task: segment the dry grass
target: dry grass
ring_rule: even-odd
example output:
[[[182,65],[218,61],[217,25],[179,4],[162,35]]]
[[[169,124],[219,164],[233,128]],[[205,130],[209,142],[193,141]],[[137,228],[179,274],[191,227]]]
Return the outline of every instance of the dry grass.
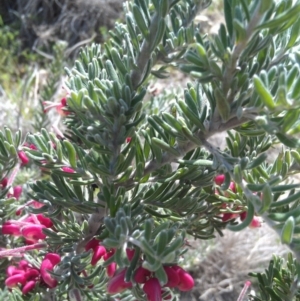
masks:
[[[288,250],[285,246],[280,245],[277,235],[264,224],[261,228],[251,229],[248,228],[241,232],[236,232],[225,231],[224,237],[219,237],[214,240],[210,246],[212,250],[208,252],[201,246],[202,242],[194,242],[192,251],[194,258],[193,265],[190,269],[196,281],[196,285],[193,291],[187,294],[181,296],[181,301],[236,301],[243,287],[246,280],[251,280],[248,275],[249,272],[260,271],[264,270],[267,266],[272,257],[272,254],[283,255],[287,254]],[[203,258],[202,252],[208,253]],[[197,257],[201,258],[197,264]]]
[[[91,0],[87,1],[81,0],[5,0],[0,7],[0,13],[6,22],[16,21],[20,23],[21,31],[21,36],[24,46],[38,48],[50,49],[52,42],[59,40],[67,41],[70,47],[74,50],[92,41],[99,42],[103,41],[100,29],[102,27],[112,28],[116,19],[120,17],[122,12],[123,0]]]

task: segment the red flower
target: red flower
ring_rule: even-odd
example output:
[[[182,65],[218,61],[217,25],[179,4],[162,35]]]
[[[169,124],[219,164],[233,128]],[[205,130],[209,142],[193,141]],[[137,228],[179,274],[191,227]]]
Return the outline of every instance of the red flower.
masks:
[[[256,216],[254,216],[249,226],[251,228],[256,228],[261,227],[261,220]],[[240,217],[241,221],[245,220],[245,219],[247,216],[247,212],[245,211],[241,213],[240,212]]]
[[[91,249],[93,249],[99,245],[100,241],[98,239],[94,238],[88,242],[85,247],[86,252],[87,251]]]
[[[53,223],[50,218],[45,217],[43,214],[37,214],[36,216],[39,222],[47,228],[51,228],[53,225]]]
[[[94,238],[88,242],[85,247],[86,252],[87,251],[91,249],[93,250],[93,255],[91,261],[91,263],[93,266],[97,264],[97,263],[106,253],[107,252],[105,247],[101,245],[100,246],[100,241],[95,238]]]
[[[21,234],[22,234],[24,238],[34,242],[39,240],[40,239],[45,239],[46,237],[42,230],[43,228],[47,228],[43,225],[39,224],[34,224],[30,225],[27,225],[21,228]]]
[[[178,271],[179,278],[180,280],[178,286],[177,286],[179,290],[183,291],[187,291],[191,290],[194,286],[194,280],[192,276],[183,269],[180,268]]]
[[[126,139],[126,143],[130,143],[132,139],[131,137],[127,137]]]
[[[20,284],[23,286],[22,291],[23,294],[26,294],[33,290],[40,274],[38,270],[34,268],[29,267],[29,263],[25,260],[21,260],[18,265],[18,268],[14,266],[9,266],[7,269],[6,273],[8,277],[7,278],[5,282],[6,286],[10,288],[14,287]]]
[[[132,249],[126,248],[126,252],[128,260],[131,261],[134,256],[135,252],[135,249]]]
[[[67,105],[67,100],[65,97],[61,99],[60,104],[59,103],[56,107],[57,112],[62,116],[66,116],[70,114],[70,112],[66,110],[64,110]]]
[[[214,182],[215,180],[215,185],[216,183],[219,187],[220,186],[224,183],[225,179],[225,175],[223,174],[218,175],[216,176]],[[236,192],[236,184],[234,182],[230,182],[229,189],[233,191],[235,194]]]
[[[109,280],[107,284],[107,292],[110,294],[114,294],[119,293],[123,291],[128,288],[132,288],[132,283],[130,282],[125,282],[125,280],[124,280],[127,269],[128,268],[124,268],[119,271],[111,278]]]
[[[2,186],[2,190],[4,187],[5,189],[8,183],[8,178],[4,177],[6,178],[3,178],[1,182],[0,181],[0,185]]]
[[[222,217],[222,221],[225,222],[226,222],[232,219],[237,217],[239,215],[232,213],[224,213]]]
[[[151,272],[150,271],[146,269],[141,266],[140,267],[139,266],[135,272],[134,278],[135,282],[140,283],[145,283],[150,275],[151,275]]]
[[[37,278],[39,275],[40,274],[38,270],[31,268],[29,269],[25,272],[25,276],[27,280],[29,280]]]
[[[160,284],[157,278],[149,278],[145,283],[143,287],[143,290],[145,293],[148,301],[162,301],[161,288]]]
[[[13,188],[13,192],[12,196],[16,198],[18,200],[20,197],[22,193],[22,186],[16,186],[14,187]]]
[[[94,253],[92,257],[91,264],[91,265],[95,266],[100,259],[106,254],[106,250],[104,246],[100,245],[97,246],[93,249]]]
[[[234,182],[230,182],[229,189],[233,191],[235,194],[237,192],[236,188],[236,184]]]
[[[62,106],[66,106],[67,104],[67,99],[65,97],[61,99],[61,104]]]
[[[108,277],[113,277],[115,273],[117,265],[115,262],[113,262],[107,266],[106,269],[106,270]],[[105,254],[104,254],[103,258],[105,262],[106,261],[111,257],[114,255],[115,251],[116,250],[112,249],[110,251]]]
[[[14,235],[15,236],[20,236],[22,235],[20,229],[20,225],[14,224],[10,222],[12,221],[6,221],[8,222],[4,222],[4,224],[2,226],[2,234]]]
[[[62,167],[62,170],[67,173],[75,173],[75,170],[73,168],[65,166],[66,167]]]
[[[29,163],[29,159],[25,153],[24,151],[19,151],[18,154],[19,159],[21,160],[22,165],[27,165]]]
[[[49,288],[53,288],[57,286],[57,280],[53,278],[49,271],[53,271],[54,268],[56,264],[58,264],[60,261],[60,257],[58,254],[54,253],[47,253],[45,257],[41,264],[40,270],[41,274],[41,276],[43,280]]]
[[[58,114],[60,114],[62,116],[66,116],[70,114],[70,112],[63,109],[67,106],[67,100],[65,97],[61,99],[59,103],[52,102],[48,101],[44,101],[43,103],[44,107],[44,113],[48,112],[50,109],[55,108]]]
[[[23,271],[19,269],[14,266],[9,266],[6,271],[6,275],[9,277],[13,275],[18,274],[21,272],[23,272]]]
[[[168,279],[168,281],[166,285],[164,285],[171,288],[176,287],[177,287],[180,281],[179,275],[178,274],[176,270],[172,267],[164,266],[164,269],[167,275]]]
[[[256,228],[261,227],[261,222],[259,218],[255,216],[254,216],[249,226],[251,228]]]
[[[22,284],[23,286],[26,282],[26,278],[24,274],[22,273],[17,273],[19,274],[15,274],[9,277],[5,280],[5,285],[10,288],[17,286],[18,283]]]
[[[36,281],[32,280],[29,281],[24,285],[22,289],[22,293],[25,295],[34,289],[36,285]]]
[[[216,184],[220,186],[221,185],[222,185],[225,180],[225,175],[223,174],[218,175],[216,176],[214,181],[215,181]]]

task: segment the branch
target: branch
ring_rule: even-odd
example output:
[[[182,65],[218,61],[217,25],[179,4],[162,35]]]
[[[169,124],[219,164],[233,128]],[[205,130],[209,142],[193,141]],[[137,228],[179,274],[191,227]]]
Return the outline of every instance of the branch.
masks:
[[[195,149],[200,146],[192,142],[190,140],[182,146],[177,146],[176,149],[180,154],[178,157],[168,152],[163,153],[162,160],[159,162],[155,159],[147,163],[144,172],[143,177],[151,173],[165,165],[173,162],[177,161],[177,159],[181,158],[187,153]],[[204,135],[200,130],[197,135],[200,140],[204,141],[215,134],[221,132],[238,127],[240,125],[250,120],[246,118],[237,119],[239,118],[234,117],[224,124],[219,123],[218,127],[212,130]],[[125,182],[117,184],[117,186],[131,187],[135,183],[134,179],[136,174],[136,170],[135,169],[129,179]]]
[[[139,53],[138,54],[136,64],[137,62],[137,68],[131,72],[131,79],[134,89],[136,89],[140,85],[145,73],[146,68],[148,63],[151,58],[152,51],[152,44],[154,40],[157,33],[158,27],[158,22],[160,17],[158,13],[155,13],[151,19],[151,23],[149,29],[149,40],[144,39]]]
[[[241,54],[245,48],[249,40],[252,38],[254,31],[255,28],[259,22],[262,16],[259,11],[260,9],[260,5],[258,5],[254,14],[254,18],[249,22],[246,32],[246,37],[241,41],[235,45],[233,52],[231,56],[230,64],[226,66],[223,78],[223,91],[225,96],[227,97],[227,94],[230,89],[230,85],[232,81],[237,68],[237,64]]]

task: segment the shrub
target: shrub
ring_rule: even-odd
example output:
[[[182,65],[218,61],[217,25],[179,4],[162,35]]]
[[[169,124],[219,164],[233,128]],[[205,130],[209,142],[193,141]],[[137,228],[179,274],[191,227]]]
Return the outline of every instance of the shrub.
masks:
[[[0,155],[2,182],[1,201],[2,233],[5,237],[0,255],[7,258],[1,267],[5,269],[3,298],[14,300],[150,300],[179,300],[175,292],[192,290],[194,283],[192,276],[181,266],[188,247],[187,236],[206,240],[222,234],[225,228],[234,231],[241,231],[247,227],[259,227],[262,221],[274,230],[291,251],[285,268],[282,260],[275,257],[264,274],[254,273],[259,282],[259,290],[252,300],[297,300],[299,276],[299,184],[294,182],[292,176],[298,173],[300,160],[298,135],[299,129],[299,61],[298,45],[300,2],[282,1],[224,0],[225,25],[221,24],[218,35],[202,35],[192,21],[198,11],[208,6],[211,1],[177,0],[137,0],[125,3],[126,24],[117,23],[103,49],[96,44],[82,49],[72,69],[65,69],[68,76],[66,96],[57,104],[46,103],[45,110],[56,109],[64,118],[65,130],[52,133],[45,129],[27,135],[26,141],[22,141],[20,131],[14,134],[6,127],[0,134]],[[169,91],[151,97],[146,93],[150,78],[165,78],[172,69],[189,75],[192,80],[183,91],[176,93]],[[14,188],[17,173],[31,165],[40,168],[40,174],[25,185],[26,191]],[[209,138],[218,133],[227,131],[226,148],[222,150],[209,142]],[[278,144],[284,147],[274,162],[267,161],[269,149]],[[239,298],[243,299],[250,284],[248,281]]]

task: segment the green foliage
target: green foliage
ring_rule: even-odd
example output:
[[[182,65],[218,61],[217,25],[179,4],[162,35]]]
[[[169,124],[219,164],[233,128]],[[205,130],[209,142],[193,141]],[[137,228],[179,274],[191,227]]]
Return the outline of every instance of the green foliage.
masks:
[[[258,296],[250,296],[250,300],[255,301],[278,301],[299,300],[300,296],[300,293],[298,285],[299,264],[293,257],[292,253],[289,253],[288,257],[286,261],[281,258],[277,256],[273,255],[273,258],[270,262],[269,266],[264,273],[251,273],[250,276],[257,278],[258,283],[260,292]]]
[[[175,265],[186,250],[184,241],[186,233],[198,239],[211,239],[218,233],[222,235],[225,228],[234,231],[240,231],[249,226],[257,214],[261,216],[267,225],[277,232],[281,239],[295,254],[288,259],[288,273],[282,266],[281,260],[275,257],[266,275],[256,274],[260,284],[261,297],[252,300],[290,300],[297,296],[299,273],[295,259],[300,261],[299,248],[300,199],[299,184],[292,183],[291,176],[299,172],[299,115],[300,111],[298,33],[300,3],[289,1],[258,1],[244,0],[224,1],[225,22],[215,36],[203,35],[192,22],[197,12],[209,5],[210,1],[153,0],[149,1],[136,0],[125,5],[126,24],[117,23],[109,41],[102,46],[96,44],[83,48],[71,69],[67,68],[69,95],[67,99],[64,140],[45,129],[27,136],[27,141],[37,148],[25,148],[26,153],[49,177],[30,182],[28,197],[41,202],[42,208],[27,208],[27,212],[43,213],[52,218],[54,229],[44,229],[49,250],[54,250],[64,258],[53,274],[59,282],[57,300],[63,300],[69,291],[78,292],[92,300],[104,300],[106,279],[104,267],[115,261],[119,268],[127,268],[125,279],[134,283],[133,289],[118,296],[124,300],[144,300],[145,296],[140,286],[134,282],[134,274],[140,265],[152,272],[163,287],[168,281],[163,265]],[[194,79],[184,90],[171,96],[165,93],[145,103],[148,84],[152,78],[165,78],[172,69],[187,73]],[[108,250],[116,250],[111,258],[95,267],[90,265],[90,252],[85,250],[86,244],[96,236]],[[58,58],[63,48],[57,48],[58,59],[51,65],[52,75],[41,97],[52,98],[63,61]],[[210,136],[227,130],[227,149],[221,150],[209,142]],[[10,157],[9,150],[14,149],[7,130],[0,140],[3,145],[3,162]],[[267,152],[272,146],[280,143],[285,146],[274,162],[269,162]],[[232,219],[222,222],[222,213],[240,214],[244,212],[248,213],[244,220]],[[126,248],[134,249],[137,255],[130,262],[125,253]],[[214,178],[219,173],[225,174],[222,186],[215,185]],[[45,125],[45,120],[36,118],[35,130]],[[33,294],[25,300],[39,300],[38,293]],[[232,180],[236,183],[236,191],[228,190]],[[12,168],[3,164],[4,173]],[[88,289],[91,284],[95,285],[92,292]]]

